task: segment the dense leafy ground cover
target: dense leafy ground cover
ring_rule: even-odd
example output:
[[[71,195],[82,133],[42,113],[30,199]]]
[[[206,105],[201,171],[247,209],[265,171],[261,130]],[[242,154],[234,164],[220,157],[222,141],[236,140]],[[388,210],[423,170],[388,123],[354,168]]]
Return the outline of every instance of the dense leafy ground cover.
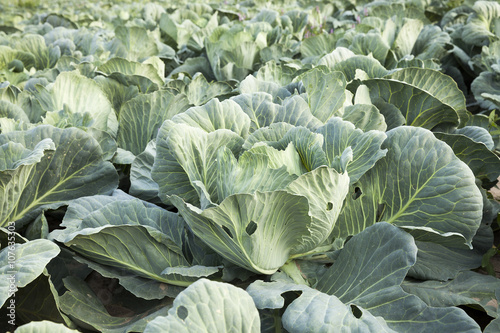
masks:
[[[0,5],[0,269],[1,327],[15,332],[169,332],[481,332],[500,332],[500,284],[488,261],[496,252],[493,235],[500,206],[487,191],[500,176],[498,111],[500,104],[500,5],[493,1],[374,1],[284,1],[128,3],[67,1]],[[463,310],[471,307],[483,312],[487,320],[482,327]]]

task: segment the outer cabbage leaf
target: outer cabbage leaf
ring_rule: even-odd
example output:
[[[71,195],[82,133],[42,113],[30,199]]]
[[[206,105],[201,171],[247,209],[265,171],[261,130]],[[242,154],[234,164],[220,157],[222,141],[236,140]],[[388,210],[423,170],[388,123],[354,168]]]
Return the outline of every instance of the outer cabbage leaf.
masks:
[[[167,91],[157,91],[150,94],[142,94],[130,100],[122,106],[119,116],[120,121],[117,138],[117,142],[120,147],[131,152],[135,155],[142,153],[150,140],[155,139],[161,125],[165,120],[170,119],[177,114],[181,113],[187,109],[189,104],[185,97],[182,95],[175,96],[171,93]]]
[[[98,67],[97,71],[106,74],[109,78],[113,79],[126,86],[137,86],[143,94],[144,93],[151,92],[156,90],[164,84],[163,75],[160,75],[157,69],[151,64],[132,61],[118,57],[114,57]]]
[[[15,205],[23,192],[19,190],[24,188],[30,179],[30,175],[35,165],[41,161],[45,154],[45,151],[54,151],[55,147],[54,142],[50,139],[44,139],[31,150],[27,149],[20,143],[8,142],[0,146],[0,167],[1,201],[2,213],[0,214],[2,222],[4,226],[11,221],[6,220],[10,212],[15,209]]]
[[[473,140],[466,136],[458,133],[457,134],[449,133],[435,133],[435,136],[439,139],[447,143],[453,150],[456,156],[468,165],[474,173],[477,178],[481,179],[485,178],[492,182],[496,180],[500,173],[500,158],[484,144]]]
[[[301,76],[302,81],[306,89],[308,102],[311,112],[314,116],[324,123],[333,116],[341,116],[343,110],[341,109],[346,97],[345,92],[346,84],[346,80],[343,74],[339,72],[325,72],[322,68],[317,68],[307,72]]]
[[[358,70],[361,70],[368,75],[369,78],[380,78],[384,76],[388,73],[387,69],[377,60],[371,57],[367,56],[355,55],[357,56],[350,57],[337,62],[332,66],[330,64],[330,68],[335,71],[340,71],[345,75],[347,83],[353,81],[356,77]]]
[[[178,124],[185,124],[193,127],[202,129],[206,132],[212,132],[218,129],[225,129],[230,130],[237,134],[242,138],[246,138],[248,135],[250,124],[250,120],[237,103],[231,100],[226,100],[222,102],[215,98],[204,105],[203,106],[193,107],[182,113],[172,118],[172,121]]]
[[[427,280],[425,281],[408,280],[403,282],[402,287],[406,292],[416,295],[430,306],[439,307],[467,305],[475,304],[480,306],[492,317],[498,317],[498,304],[495,292],[500,290],[500,280],[492,276],[482,274],[471,271],[463,271],[452,280],[444,281]]]
[[[481,222],[483,203],[480,191],[475,184],[475,178],[471,170],[455,156],[450,147],[434,137],[430,131],[415,127],[399,127],[387,132],[387,138],[381,147],[388,149],[387,156],[381,160],[360,179],[356,186],[361,195],[348,196],[345,207],[340,216],[333,233],[337,237],[344,237],[358,233],[378,221],[386,221],[409,230],[428,232],[445,236],[461,236],[454,241],[460,245],[460,237],[469,246]]]
[[[86,282],[75,277],[71,276],[64,279],[64,284],[67,290],[60,298],[62,310],[75,322],[79,323],[79,325],[96,331],[113,333],[134,332],[139,332],[143,331],[148,323],[158,316],[164,316],[168,313],[169,303],[165,303],[154,306],[145,312],[123,317],[111,316],[105,307]],[[133,305],[135,298],[128,298],[128,303]]]
[[[405,68],[379,79],[370,79],[362,82],[369,87],[371,99],[381,98],[385,101],[394,105],[399,109],[406,120],[406,125],[417,126],[431,129],[438,124],[445,123],[458,124],[466,121],[468,117],[465,105],[465,98],[453,79],[437,71],[429,69],[413,68]]]
[[[137,86],[134,85],[128,86],[117,81],[111,78],[103,76],[96,76],[94,79],[99,85],[111,103],[116,114],[119,114],[123,104],[128,101],[135,97],[139,94],[139,90]]]
[[[205,39],[205,45],[207,52],[207,56],[214,74],[218,81],[227,81],[232,79],[242,81],[246,76],[252,72],[254,64],[258,58],[258,53],[263,47],[267,46],[266,33],[262,32],[254,36],[241,25],[235,24],[230,28],[223,26],[216,27],[211,35]]]
[[[295,127],[287,123],[273,123],[267,127],[260,128],[251,134],[249,136],[245,141],[243,148],[247,150],[251,148],[255,143],[260,142],[270,143],[278,141],[286,135],[288,131]],[[282,149],[286,149],[285,145]]]
[[[2,214],[2,223],[24,219],[18,222],[17,228],[21,228],[25,220],[29,219],[29,214],[36,214],[36,210],[43,206],[57,207],[72,199],[87,195],[104,194],[110,193],[117,187],[118,177],[114,166],[109,162],[103,160],[104,154],[98,142],[88,134],[80,130],[73,128],[63,130],[47,126],[39,126],[31,130],[23,132],[13,132],[0,135],[0,146],[12,141],[21,144],[31,151],[44,139],[51,139],[55,146],[55,150],[46,153],[34,167],[25,180],[15,190],[15,196],[9,196],[8,200],[10,208]],[[5,197],[1,202],[7,202]]]
[[[500,81],[498,73],[488,71],[484,71],[477,76],[471,84],[471,91],[473,92],[474,96],[483,108],[492,109],[497,109],[500,102],[500,96],[498,92],[500,88]]]
[[[186,94],[187,98],[191,104],[198,106],[204,104],[214,98],[218,96],[229,94],[233,90],[229,84],[222,82],[208,82],[203,74],[198,73],[194,75],[192,80],[187,87]]]
[[[132,163],[130,171],[130,180],[131,184],[129,189],[129,193],[134,196],[143,200],[158,203],[163,202],[158,198],[159,186],[152,178],[152,170],[156,154],[156,141],[151,141],[143,152],[136,157]]]
[[[18,291],[18,288],[24,288],[44,272],[46,266],[53,258],[57,256],[60,251],[59,247],[52,242],[44,239],[38,239],[21,244],[15,244],[13,250],[10,246],[3,248],[0,252],[0,262],[1,264],[0,271],[4,277],[0,286],[0,304],[3,306],[9,297]],[[15,252],[15,263],[12,263],[8,257],[10,252]],[[11,284],[14,284],[16,289],[12,291]]]
[[[250,296],[243,290],[229,284],[200,279],[176,297],[173,304],[166,317],[160,316],[156,318],[147,325],[144,332],[172,331],[181,332],[230,332],[234,333],[247,332],[260,332],[260,323],[259,314]]]
[[[61,53],[59,47],[55,46],[47,46],[44,39],[42,35],[28,33],[21,36],[23,37],[17,36],[11,40],[11,47],[17,50],[28,53],[32,53],[35,63],[35,68],[38,70],[42,70],[48,68],[52,68],[56,63],[60,57]],[[28,56],[27,58],[32,58]]]
[[[250,94],[260,92],[264,92],[272,95],[274,102],[279,102],[292,94],[285,88],[278,84],[273,82],[264,81],[257,79],[252,75],[248,75],[245,79],[241,81],[239,87],[240,93],[245,94]]]
[[[115,30],[115,38],[108,47],[114,58],[115,57],[122,57],[132,61],[142,61],[152,56],[155,56],[159,54],[159,50],[154,37],[148,30],[142,27],[136,26],[127,27],[123,26],[118,26]],[[172,55],[174,52],[171,48]]]
[[[386,223],[378,223],[368,228],[348,241],[335,262],[322,276],[315,287],[320,291],[337,297],[344,303],[358,306],[368,311],[373,315],[383,317],[390,328],[398,332],[451,331],[462,332],[479,331],[479,327],[463,310],[456,308],[430,308],[420,299],[403,291],[401,284],[409,268],[415,263],[417,248],[411,236],[399,229]]]
[[[178,215],[158,207],[133,198],[107,197],[96,197],[80,198],[71,203],[62,224],[67,229],[54,231],[51,236],[87,258],[101,264],[131,272],[139,276],[160,282],[156,285],[159,294],[163,293],[160,283],[164,283],[182,286],[186,286],[193,282],[194,278],[174,274],[164,275],[165,268],[179,266],[186,267],[191,266],[189,261],[184,257],[182,250],[182,235],[184,231],[184,222]],[[132,292],[136,292],[137,287]]]
[[[310,231],[310,236],[304,236],[302,240],[302,245],[298,246],[293,252],[304,253],[316,247],[325,241],[330,234],[335,224],[343,206],[344,200],[348,192],[349,184],[349,177],[347,173],[341,174],[331,168],[323,166],[301,176],[288,185],[287,191],[294,194],[305,196],[309,202],[309,214],[313,220],[309,227]]]
[[[328,237],[335,223],[347,193],[349,177],[345,174],[339,174],[331,168],[323,167],[297,177],[288,173],[283,160],[276,164],[275,160],[270,147],[258,146],[242,155],[238,164],[228,149],[220,150],[217,159],[221,164],[221,175],[228,177],[219,179],[219,199],[224,199],[220,205],[202,210],[186,203],[176,196],[170,197],[171,201],[185,218],[193,231],[222,256],[238,265],[255,272],[271,274],[284,264],[290,255],[301,254],[316,248]],[[249,175],[250,170],[254,172],[261,170],[257,175]],[[226,185],[230,178],[235,183]],[[262,189],[274,192],[260,192]],[[293,161],[290,155],[287,160]],[[280,233],[271,230],[282,230]],[[287,192],[281,191],[284,187]]]
[[[372,55],[375,59],[381,63],[385,63],[387,57],[390,50],[390,46],[385,42],[381,34],[377,32],[372,31],[367,33],[357,33],[349,44],[349,49],[353,51],[356,55]]]
[[[21,121],[26,123],[30,122],[28,117],[22,108],[14,104],[7,101],[1,100],[0,101],[0,118],[4,118],[3,117]],[[3,133],[4,129],[0,127]]]
[[[369,312],[356,306],[342,303],[335,295],[328,295],[303,285],[287,283],[279,281],[266,283],[259,280],[250,285],[247,290],[260,310],[265,309],[281,309],[285,304],[285,299],[281,296],[286,292],[301,292],[300,296],[296,299],[292,301],[284,311],[281,320],[283,327],[289,332],[331,332],[340,330],[344,331],[381,332],[395,332],[388,327],[383,318],[374,316]],[[273,320],[278,320],[279,317]]]
[[[356,129],[354,125],[348,121],[344,121],[340,118],[334,117],[328,121],[325,125],[319,128],[316,132],[322,134],[324,138],[323,149],[330,166],[335,167],[338,171],[342,171],[340,165],[343,152],[350,146],[352,150],[353,160],[348,164],[346,169],[349,175],[351,184],[356,183],[360,178],[364,174],[375,165],[375,163],[386,155],[386,150],[381,148],[382,143],[386,137],[385,133],[377,130],[372,130],[365,133],[359,129]]]
[[[22,63],[23,67],[29,70],[35,66],[36,60],[33,54],[29,52],[22,51],[17,49],[13,49],[5,45],[0,45],[0,69],[8,69],[10,63],[11,65],[13,61],[16,60],[20,61]]]
[[[465,43],[480,46],[487,45],[492,40],[498,40],[497,30],[498,18],[500,15],[500,4],[493,1],[476,1],[472,7],[474,13],[468,17],[467,22],[464,26],[462,32],[462,37]]]
[[[376,130],[386,132],[387,126],[385,122],[385,118],[375,106],[371,104],[356,104],[354,105],[345,107],[344,113],[342,119],[350,122],[354,124],[356,128],[358,128],[366,132],[372,130]]]
[[[410,54],[424,26],[423,22],[417,19],[406,19],[404,23],[399,30],[398,34],[395,39],[392,45],[392,49],[393,49],[397,59],[400,59],[405,56]]]
[[[87,114],[89,124],[84,124],[104,131],[108,131],[111,135],[116,135],[116,128],[114,128],[113,121],[116,122],[116,118],[111,104],[107,97],[96,82],[74,72],[64,72],[59,75],[50,91],[38,85],[38,91],[34,94],[45,111],[59,111],[65,109],[69,112],[82,116]]]

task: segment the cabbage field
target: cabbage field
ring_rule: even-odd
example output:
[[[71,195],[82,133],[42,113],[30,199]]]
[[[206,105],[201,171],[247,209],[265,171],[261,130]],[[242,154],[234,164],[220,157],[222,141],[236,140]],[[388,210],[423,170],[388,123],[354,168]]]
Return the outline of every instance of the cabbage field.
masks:
[[[440,332],[500,332],[500,269],[496,269],[500,204],[493,194],[500,172],[500,3],[496,1],[438,0],[365,1],[361,0],[279,1],[84,1],[0,0],[0,330],[11,332],[196,332]]]

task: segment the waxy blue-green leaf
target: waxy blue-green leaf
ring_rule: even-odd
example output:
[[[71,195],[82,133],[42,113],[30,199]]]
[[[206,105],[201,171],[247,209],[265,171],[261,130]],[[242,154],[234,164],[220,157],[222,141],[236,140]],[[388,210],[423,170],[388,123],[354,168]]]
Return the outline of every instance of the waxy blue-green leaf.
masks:
[[[56,149],[46,153],[34,167],[22,184],[19,183],[14,192],[8,197],[0,201],[5,203],[7,198],[9,208],[2,216],[2,224],[11,221],[23,220],[18,222],[18,228],[22,227],[29,214],[35,213],[40,207],[49,205],[55,208],[72,199],[87,195],[106,194],[111,192],[117,187],[118,179],[117,172],[111,163],[103,160],[104,154],[98,142],[88,134],[80,130],[73,128],[63,130],[49,126],[39,126],[29,131],[7,133],[0,136],[0,146],[10,142],[21,144],[30,150],[35,148],[43,139],[51,139]]]
[[[0,101],[0,118],[7,118],[17,120],[28,123],[30,122],[28,117],[22,108],[17,105],[7,101],[1,100]],[[2,131],[3,133],[3,127],[2,129],[1,127]]]
[[[149,141],[156,138],[159,129],[163,122],[184,111],[188,108],[189,104],[183,95],[174,95],[167,91],[157,91],[150,94],[141,94],[125,103],[122,107],[119,116],[119,126],[117,138],[117,142],[120,147],[131,152],[135,155],[142,153],[146,147]]]
[[[16,60],[21,62],[22,67],[28,70],[35,66],[36,60],[34,56],[31,52],[22,51],[18,49],[14,49],[10,47],[5,45],[0,45],[0,69],[10,69],[13,63],[12,62]]]
[[[472,250],[465,246],[448,246],[430,241],[415,241],[418,248],[417,262],[410,270],[408,274],[411,277],[423,280],[438,280],[445,281],[454,278],[459,272],[477,268],[481,266],[482,257],[484,253],[476,248]]]
[[[229,94],[233,90],[229,84],[222,82],[208,82],[204,75],[200,73],[198,73],[193,76],[192,80],[189,84],[186,89],[186,94],[187,98],[191,104],[196,106],[204,104],[211,100],[213,98],[223,95]]]
[[[291,124],[295,126],[302,126],[314,130],[323,124],[317,117],[313,115],[307,103],[301,96],[294,95],[282,101],[282,108],[278,109],[278,111],[274,119],[274,122],[285,122]]]
[[[117,81],[109,77],[101,76],[97,76],[93,79],[96,81],[111,103],[116,114],[119,114],[123,104],[128,101],[135,97],[139,94],[139,90],[137,86],[133,85],[128,86]]]
[[[16,321],[23,322],[42,320],[48,320],[59,323],[63,323],[75,329],[76,325],[60,310],[60,301],[58,293],[52,282],[52,276],[45,270],[37,277],[27,285],[16,292],[15,299]],[[37,261],[40,258],[34,258],[33,261]]]
[[[207,80],[211,81],[215,79],[214,75],[210,67],[210,65],[206,57],[195,57],[193,58],[189,58],[181,65],[172,70],[166,79],[176,78],[178,73],[184,73],[189,75],[189,77],[194,77],[196,73],[201,73]]]
[[[302,244],[294,251],[298,253],[303,253],[321,244],[330,234],[335,224],[343,206],[344,201],[349,189],[349,177],[347,173],[341,174],[331,168],[324,166],[302,175],[288,185],[287,191],[291,193],[304,196],[308,199],[309,205],[309,214],[312,218],[312,222],[309,227],[310,231],[310,235],[304,236],[302,240]]]
[[[430,306],[437,307],[443,307],[475,304],[480,306],[492,317],[498,317],[498,301],[495,295],[495,291],[500,290],[500,280],[492,276],[478,273],[471,271],[465,271],[460,273],[453,279],[446,281],[425,280],[427,281],[407,280],[402,283],[402,288],[407,292],[416,295]]]
[[[268,126],[272,123],[276,114],[280,108],[280,105],[273,102],[273,96],[265,92],[255,92],[251,93],[242,93],[230,99],[238,104],[251,120],[250,129],[250,133],[260,128]]]
[[[134,271],[102,264],[96,262],[92,260],[88,260],[81,257],[76,257],[77,262],[84,264],[89,268],[97,272],[105,278],[113,279],[117,279],[120,285],[135,296],[142,299],[149,300],[160,300],[167,297],[174,298],[186,287],[165,283],[138,275]]]
[[[483,143],[475,141],[464,135],[457,133],[458,134],[450,133],[435,133],[435,137],[447,143],[453,150],[456,156],[469,166],[469,167],[474,173],[477,178],[481,179],[485,178],[492,182],[496,180],[500,174],[500,158]]]
[[[226,283],[215,282],[204,279],[200,279],[185,290],[174,300],[172,308],[168,312],[168,316],[160,316],[151,321],[143,332],[150,333],[161,331],[192,332],[208,332],[255,333],[260,332],[260,321],[259,314],[250,296],[243,290]]]
[[[296,75],[300,73],[294,65],[282,64],[278,64],[276,61],[272,60],[268,61],[260,67],[256,74],[256,78],[262,81],[273,82],[281,86],[285,86],[291,83],[293,79]]]
[[[410,54],[424,26],[423,22],[417,19],[407,18],[399,30],[397,35],[391,47],[394,51],[396,58],[400,59],[405,56]]]
[[[494,150],[495,144],[491,134],[490,134],[486,128],[480,127],[479,125],[475,126],[473,125],[469,125],[464,127],[450,131],[449,133],[454,134],[463,135],[478,143],[482,143],[490,150]]]
[[[449,123],[456,125],[466,122],[469,116],[465,104],[465,99],[462,92],[458,88],[455,82],[452,78],[437,71],[429,69],[415,68],[406,68],[397,71],[382,78],[363,81],[363,83],[369,87],[372,99],[381,98],[385,101],[396,106],[399,109],[406,120],[406,125],[417,126],[431,129],[438,124]]]
[[[300,47],[300,51],[302,58],[317,57],[322,57],[330,52],[335,49],[335,45],[337,41],[338,35],[325,33],[322,33],[312,37],[306,38],[301,42]]]
[[[252,194],[237,194],[227,197],[217,206],[201,210],[185,202],[177,196],[173,196],[169,199],[177,208],[195,234],[223,257],[240,266],[257,273],[272,274],[287,261],[289,257],[301,244],[303,237],[310,234],[309,227],[311,220],[309,213],[309,205],[306,197],[291,194],[284,191],[274,191],[272,192],[256,192]]]
[[[385,63],[390,49],[390,47],[383,39],[379,32],[369,32],[367,33],[360,33],[356,34],[348,46],[351,51],[358,55],[364,55],[366,56],[371,55],[380,63]]]
[[[424,62],[430,59],[441,59],[452,51],[452,47],[450,35],[439,26],[433,25],[425,25],[422,29],[414,45],[411,53]]]
[[[356,183],[360,178],[364,174],[375,165],[375,163],[386,155],[386,150],[380,148],[386,136],[385,132],[374,130],[366,132],[356,128],[350,121],[344,121],[338,117],[334,117],[328,121],[325,125],[319,128],[316,132],[323,135],[324,139],[322,150],[325,152],[326,158],[330,166],[338,169],[342,169],[339,163],[343,153],[349,146],[352,149],[353,159],[347,166],[347,171],[349,175],[351,184]]]
[[[133,85],[138,86],[142,93],[146,93],[150,90],[156,90],[164,84],[163,75],[160,75],[157,68],[151,64],[133,61],[118,57],[112,58],[102,65],[98,66],[97,71],[106,74],[108,77],[113,79],[126,86],[130,86]]]
[[[322,148],[324,144],[324,138],[320,133],[315,133],[304,127],[292,127],[289,131],[284,134],[277,142],[269,143],[269,145],[282,150],[286,148],[292,142],[300,157],[303,167],[307,171],[311,171],[323,165],[329,165],[325,153]]]
[[[252,72],[254,64],[258,58],[258,53],[262,48],[267,46],[266,33],[264,32],[259,33],[254,37],[251,32],[246,29],[240,24],[235,24],[230,28],[226,26],[220,26],[214,29],[211,35],[205,39],[205,45],[209,62],[217,80],[222,81],[234,80],[241,81]]]
[[[324,66],[328,67],[333,70],[334,66],[338,63],[348,59],[357,56],[352,51],[344,47],[336,47],[335,49],[321,58],[320,59],[317,64],[319,66],[323,65]]]
[[[165,316],[172,303],[167,302],[161,303],[155,302],[147,311],[140,313],[129,312],[123,317],[111,316],[106,308],[91,288],[87,284],[86,282],[70,275],[63,281],[67,290],[60,298],[61,304],[61,309],[75,322],[82,326],[96,331],[113,333],[134,332],[142,332],[150,321],[159,316]],[[134,303],[137,300],[133,298],[127,298],[127,310],[134,310]]]
[[[494,109],[498,108],[499,99],[500,97],[498,93],[500,86],[500,81],[497,73],[488,71],[483,71],[474,80],[471,84],[471,90],[476,100],[480,103],[481,107],[489,109]]]
[[[241,81],[239,86],[239,90],[241,94],[250,94],[260,92],[264,92],[270,94],[273,98],[273,102],[279,102],[283,100],[287,97],[291,95],[289,91],[276,83],[264,81],[257,79],[252,75],[248,75],[245,79]]]
[[[8,142],[0,146],[0,201],[2,213],[0,215],[3,227],[7,225],[9,215],[16,207],[17,202],[22,194],[22,189],[26,186],[30,179],[30,175],[36,164],[40,162],[45,155],[45,151],[55,151],[55,143],[49,138],[40,141],[32,150],[25,148],[21,143]]]
[[[208,133],[201,129],[182,124],[176,124],[172,121],[166,121],[162,128],[171,127],[166,138],[160,137],[157,143],[157,157],[152,171],[153,179],[159,184],[160,198],[165,199],[164,196],[176,194],[184,195],[179,191],[178,184],[179,179],[168,164],[164,159],[163,149],[168,151],[185,173],[190,184],[185,184],[192,186],[196,182],[201,182],[210,197],[206,198],[213,202],[218,202],[222,201],[217,192],[217,156],[219,148],[226,146],[229,149],[237,156],[243,143],[243,139],[235,132],[225,129],[219,129],[212,132]],[[197,185],[195,188],[200,199],[202,195],[201,190]],[[165,174],[166,178],[159,178],[160,174]]]
[[[250,126],[250,120],[237,103],[232,100],[227,100],[220,102],[216,97],[204,105],[190,108],[184,112],[179,114],[172,118],[173,123],[184,124],[197,128],[199,128],[206,132],[213,132],[219,129],[225,129],[230,130],[237,134],[243,138],[247,138]]]
[[[432,239],[427,235],[421,240],[416,239],[416,244],[419,250],[417,256],[417,263],[408,271],[408,276],[420,280],[433,280],[446,281],[455,278],[460,272],[478,268],[482,266],[488,252],[492,250],[494,239],[493,231],[491,227],[491,223],[497,216],[500,211],[500,205],[495,201],[488,199],[486,190],[480,188],[483,199],[483,212],[481,224],[473,238],[472,243],[472,249],[463,244],[456,244],[451,237],[447,239]],[[414,233],[414,238],[419,236]]]
[[[286,292],[300,292],[300,296],[292,301],[284,311],[281,320],[283,327],[289,332],[333,332],[337,331],[356,332],[396,332],[390,329],[382,318],[373,316],[370,312],[356,306],[342,303],[335,295],[328,295],[303,285],[281,282],[265,282],[257,280],[248,287],[247,291],[254,300],[258,309],[280,309],[285,305],[285,300],[282,295]]]
[[[0,304],[2,305],[13,295],[18,291],[18,288],[23,288],[40,276],[44,271],[46,266],[53,258],[57,256],[60,251],[59,247],[53,242],[43,239],[39,239],[20,244],[14,243],[7,246],[0,251],[0,262],[1,264],[0,271],[3,277],[0,287]]]
[[[479,326],[462,310],[454,307],[436,308],[428,307],[424,302],[414,295],[408,294],[400,287],[410,267],[415,263],[417,248],[411,236],[403,231],[387,223],[377,223],[350,239],[345,245],[336,261],[320,279],[315,287],[320,291],[338,297],[344,304],[352,304],[369,311],[372,315],[384,318],[389,327],[398,332],[421,332],[434,331],[479,332]]]
[[[162,202],[158,196],[159,188],[158,184],[152,179],[152,170],[156,153],[156,142],[155,140],[148,143],[145,150],[135,158],[131,165],[130,174],[130,180],[131,184],[129,189],[129,193],[134,196],[143,200],[158,203]]]
[[[189,262],[182,253],[182,237],[184,226],[184,222],[178,215],[153,205],[134,198],[123,199],[119,197],[91,197],[78,199],[71,203],[62,224],[66,229],[53,231],[52,237],[68,246],[85,257],[98,263],[112,267],[123,269],[145,278],[173,285],[186,286],[192,283],[194,279],[174,274],[166,276],[162,273],[166,267],[184,266],[190,266]]]
[[[306,101],[299,96],[295,96],[289,97],[284,100],[282,105],[276,104],[272,102],[272,96],[267,93],[261,92],[247,94],[241,94],[231,99],[240,105],[242,109],[251,119],[250,133],[256,130],[270,125],[274,123],[283,122],[296,126],[303,126],[311,129],[315,129],[323,124],[322,122],[312,115]]]
[[[472,7],[474,12],[469,16],[466,23],[463,27],[461,38],[462,37],[465,43],[480,46],[487,45],[493,40],[498,40],[498,29],[497,24],[500,13],[500,4],[494,1],[476,1]]]
[[[360,194],[348,197],[334,232],[335,237],[344,237],[358,233],[367,227],[379,221],[385,221],[410,230],[421,231],[444,236],[460,236],[456,241],[460,242],[460,238],[469,246],[481,222],[483,203],[480,191],[475,184],[475,178],[471,170],[455,156],[451,148],[443,142],[435,138],[430,131],[416,127],[399,127],[388,132],[382,147],[388,149],[387,155],[363,176],[356,185]]]
[[[243,148],[247,150],[251,148],[255,143],[260,142],[274,142],[278,141],[284,137],[287,133],[290,130],[295,127],[293,125],[286,123],[272,123],[271,125],[259,129],[250,134],[243,145]],[[285,149],[287,146],[280,146],[280,149]]]
[[[356,104],[354,105],[345,107],[342,117],[343,120],[348,121],[354,124],[356,128],[360,129],[365,132],[372,130],[376,130],[386,132],[387,126],[385,122],[385,118],[375,106],[371,104]]]
[[[402,126],[406,123],[406,119],[397,107],[392,104],[388,103],[381,98],[375,98],[372,102],[373,104],[380,112],[384,117],[387,127],[386,132],[397,127]]]
[[[58,111],[62,110],[82,116],[87,115],[89,123],[84,125],[106,131],[115,136],[117,129],[114,124],[116,117],[111,104],[107,97],[96,82],[81,75],[74,72],[64,72],[58,75],[54,84],[49,91],[39,85],[35,94],[44,111]]]
[[[484,333],[494,333],[499,331],[500,329],[500,317],[496,317],[498,318],[493,319],[485,328],[483,332]]]
[[[41,70],[54,67],[61,54],[59,47],[47,46],[43,37],[43,36],[35,34],[29,33],[22,36],[17,36],[11,40],[11,47],[17,50],[24,52],[31,53],[33,56],[35,63],[35,67],[37,70]]]
[[[198,206],[202,190],[199,186],[193,187],[195,181],[200,181],[211,196],[215,194],[215,183],[217,170],[213,168],[216,164],[215,158],[219,148],[227,145],[237,156],[243,143],[242,137],[247,137],[250,126],[250,119],[234,101],[228,100],[219,103],[218,99],[213,99],[203,106],[191,108],[167,121],[161,127],[157,137],[157,157],[153,166],[152,175],[153,179],[159,186],[159,195],[164,202],[168,203],[167,195],[178,195],[188,202]],[[217,196],[207,199],[217,202]]]
[[[311,112],[314,116],[324,123],[333,116],[341,116],[343,112],[341,108],[345,100],[346,96],[345,94],[346,82],[345,76],[340,72],[331,72],[327,69],[323,68],[316,68],[305,73],[300,77],[306,89],[308,102]]]
[[[228,148],[220,148],[217,157],[217,169],[220,170],[217,176],[217,189],[218,197],[221,201],[228,196],[239,193],[250,193],[270,191],[286,188],[290,183],[298,177],[300,171],[295,174],[292,171],[294,166],[300,165],[300,159],[292,144],[285,151],[280,151],[266,145],[261,145],[243,153],[237,160]]]
[[[128,27],[120,25],[115,30],[115,38],[109,43],[108,50],[112,53],[113,57],[121,57],[133,61],[143,61],[152,56],[156,56],[160,53],[154,35],[145,28],[137,26],[132,26]],[[170,48],[172,55],[174,54],[174,50]]]

